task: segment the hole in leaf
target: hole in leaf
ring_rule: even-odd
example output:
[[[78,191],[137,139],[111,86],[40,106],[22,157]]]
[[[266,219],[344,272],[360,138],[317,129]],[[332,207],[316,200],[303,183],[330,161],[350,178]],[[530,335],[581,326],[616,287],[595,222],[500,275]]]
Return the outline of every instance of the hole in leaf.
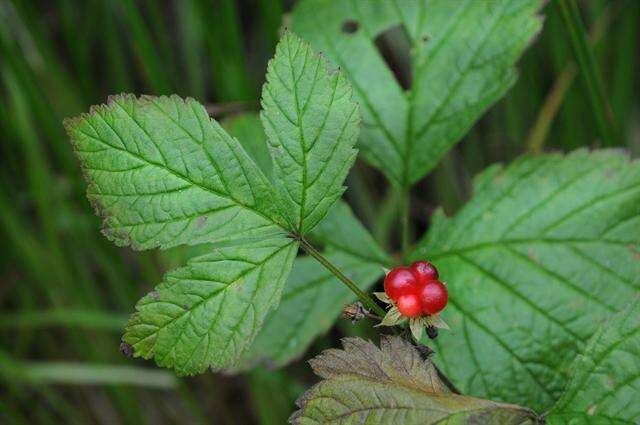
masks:
[[[391,28],[379,34],[375,40],[375,44],[379,52],[389,68],[394,75],[399,85],[405,90],[411,89],[412,71],[411,43],[410,39],[404,27],[399,25]]]
[[[342,27],[341,28],[343,33],[349,34],[353,34],[357,32],[360,26],[358,22],[354,20],[347,20],[342,23]]]

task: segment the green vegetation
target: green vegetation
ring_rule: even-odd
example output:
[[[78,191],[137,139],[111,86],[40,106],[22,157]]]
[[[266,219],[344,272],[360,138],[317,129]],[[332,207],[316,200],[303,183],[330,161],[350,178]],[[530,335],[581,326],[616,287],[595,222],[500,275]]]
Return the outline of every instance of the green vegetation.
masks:
[[[467,395],[529,406],[560,424],[586,409],[590,417],[613,418],[634,394],[621,384],[638,372],[626,355],[637,347],[637,306],[630,306],[598,331],[599,325],[624,307],[638,290],[638,166],[618,151],[589,152],[576,148],[616,147],[639,153],[637,74],[640,6],[635,0],[550,2],[540,13],[537,0],[506,2],[500,11],[461,2],[455,10],[442,1],[427,12],[418,1],[384,2],[376,15],[343,2],[304,0],[283,21],[342,71],[334,75],[292,34],[276,49],[284,12],[293,8],[288,2],[258,0],[254,2],[188,0],[169,4],[147,0],[112,2],[59,0],[38,6],[26,0],[0,1],[0,234],[2,238],[0,340],[0,421],[9,423],[198,422],[282,424],[295,409],[294,401],[312,382],[304,359],[339,344],[340,336],[375,336],[368,323],[335,322],[342,308],[356,297],[314,258],[295,255],[298,241],[286,235],[303,236],[363,292],[377,288],[385,266],[425,256],[437,263],[453,295],[445,316],[455,333],[441,332],[432,361]],[[129,322],[124,339],[140,355],[189,375],[210,367],[245,372],[232,378],[213,373],[182,379],[143,360],[127,359],[118,349],[126,319],[138,301],[137,312]],[[68,127],[91,182],[88,202],[82,172],[61,123],[122,92],[176,97],[118,97]],[[474,398],[471,402],[504,420],[530,418],[530,411]],[[195,331],[206,325],[211,344],[149,329],[171,322]],[[330,153],[299,142],[306,133],[332,147]],[[107,218],[105,232],[121,249],[102,236],[90,202]],[[310,85],[318,85],[310,115],[301,114]],[[241,275],[254,298],[231,289]],[[298,417],[313,406],[313,389],[305,395]],[[469,420],[454,401],[447,404],[457,420]],[[516,158],[525,153],[553,150],[569,153]],[[473,45],[453,23],[477,32]],[[193,279],[211,282],[193,293]],[[612,382],[597,379],[607,366]],[[627,421],[640,415],[633,409],[623,412]],[[420,373],[434,374],[432,363],[426,363]],[[184,140],[196,135],[205,148]],[[360,131],[358,160],[352,148]],[[212,148],[219,168],[210,169]],[[261,109],[265,135],[255,112]],[[169,250],[133,252],[158,246]],[[215,252],[199,245],[213,242]]]

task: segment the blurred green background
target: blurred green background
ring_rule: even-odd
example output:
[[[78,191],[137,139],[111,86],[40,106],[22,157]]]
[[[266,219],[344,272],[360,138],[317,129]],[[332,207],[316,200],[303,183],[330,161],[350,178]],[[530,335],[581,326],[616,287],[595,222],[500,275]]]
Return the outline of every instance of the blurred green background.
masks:
[[[214,117],[222,119],[247,111],[256,111],[267,60],[272,56],[282,23],[294,2],[279,0],[85,0],[26,1],[0,0],[0,351],[0,423],[151,423],[282,424],[294,408],[293,401],[313,380],[303,359],[281,371],[261,369],[237,378],[212,374],[178,380],[171,372],[155,368],[152,363],[126,359],[118,350],[122,326],[137,300],[161,279],[162,272],[181,261],[185,252],[136,252],[115,247],[99,233],[100,224],[84,196],[85,185],[60,122],[119,92],[189,95],[206,104]],[[430,212],[440,204],[451,214],[469,197],[470,178],[492,162],[510,160],[522,153],[601,146],[594,114],[558,4],[553,0],[545,7],[545,29],[519,63],[520,77],[516,85],[413,192],[411,217],[415,237],[427,228]],[[588,31],[608,102],[615,144],[636,154],[640,151],[639,52],[640,0],[593,0],[578,2]],[[347,200],[381,244],[391,250],[398,249],[396,201],[379,173],[359,161],[348,179]],[[349,334],[368,332],[348,323],[342,323],[312,346],[307,358]]]

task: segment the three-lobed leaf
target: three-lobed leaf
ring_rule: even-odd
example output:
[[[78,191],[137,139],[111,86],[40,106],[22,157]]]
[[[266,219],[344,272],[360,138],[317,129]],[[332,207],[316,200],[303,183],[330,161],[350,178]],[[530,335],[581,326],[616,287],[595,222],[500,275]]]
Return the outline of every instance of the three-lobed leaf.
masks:
[[[525,156],[505,168],[492,166],[475,180],[473,199],[452,218],[445,218],[441,211],[435,214],[429,232],[416,248],[413,259],[428,258],[436,264],[450,291],[449,307],[442,313],[453,332],[442,333],[437,342],[438,360],[446,373],[463,391],[480,396],[523,404],[539,410],[549,409],[565,387],[573,360],[596,330],[597,324],[623,307],[640,288],[640,264],[638,260],[640,239],[640,164],[618,151],[579,151],[566,155]]]
[[[637,399],[640,392],[640,311],[640,299],[637,295],[626,308],[602,326],[589,342],[583,354],[579,356],[571,369],[572,375],[566,390],[561,398],[548,415],[547,424],[608,424],[612,425],[636,423],[640,422],[640,404]]]
[[[286,32],[277,47],[275,56],[269,63],[266,77],[268,82],[263,86],[261,116],[273,158],[275,182],[280,200],[285,209],[291,230],[304,234],[313,228],[326,214],[335,201],[340,198],[344,190],[343,182],[355,159],[357,151],[353,147],[358,136],[360,119],[357,105],[352,99],[351,87],[341,72],[328,73],[328,66],[325,60],[314,52],[310,46],[292,33]]]
[[[541,19],[536,14],[542,2],[538,0],[454,1],[446,0],[418,0],[406,1],[386,0],[354,1],[332,0],[304,0],[297,5],[292,15],[292,28],[341,68],[351,82],[362,109],[363,126],[359,146],[367,160],[386,174],[393,184],[405,187],[421,179],[469,129],[485,110],[503,96],[516,80],[515,62],[541,27]],[[409,90],[403,91],[376,46],[377,40],[384,32],[399,26],[409,38],[412,82]]]
[[[538,417],[529,410],[521,407],[453,394],[447,388],[440,380],[437,371],[429,359],[425,359],[411,344],[397,336],[381,336],[380,349],[372,343],[358,338],[345,338],[343,342],[344,350],[330,349],[310,361],[314,370],[323,380],[307,391],[297,402],[300,409],[289,420],[294,424],[340,423],[400,423],[408,425],[484,423],[491,424],[534,424]]]
[[[276,71],[291,76],[291,85],[268,83],[265,87],[263,118],[270,138],[272,159],[268,162],[260,148],[260,139],[249,145],[249,154],[238,141],[227,134],[195,100],[176,97],[118,96],[110,98],[107,105],[93,106],[89,113],[64,122],[89,183],[88,196],[104,220],[104,233],[119,245],[128,245],[136,249],[168,248],[180,245],[209,244],[210,253],[192,259],[186,266],[167,273],[165,280],[139,302],[122,339],[133,348],[135,357],[154,358],[159,365],[173,368],[180,374],[200,373],[210,367],[216,370],[232,368],[251,344],[269,311],[277,305],[299,244],[288,235],[302,236],[319,222],[342,193],[344,178],[355,157],[354,145],[358,127],[358,109],[350,98],[349,84],[337,73],[328,74],[325,62],[295,35],[287,34],[278,46],[278,53],[270,66],[270,80],[277,77]],[[283,121],[281,115],[296,111],[295,126]],[[281,157],[286,149],[298,161],[294,164]],[[273,183],[268,180],[270,162],[274,164]]]

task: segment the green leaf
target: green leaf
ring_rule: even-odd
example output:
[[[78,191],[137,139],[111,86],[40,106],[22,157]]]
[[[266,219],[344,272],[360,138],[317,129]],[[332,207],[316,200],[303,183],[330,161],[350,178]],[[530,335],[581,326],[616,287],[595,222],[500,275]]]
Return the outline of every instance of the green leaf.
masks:
[[[329,250],[337,250],[358,257],[367,262],[391,265],[391,260],[388,255],[373,238],[353,213],[347,203],[338,200],[326,216],[307,237],[311,241],[320,245]],[[268,152],[266,137],[260,122],[255,114],[247,113],[227,120],[223,123],[229,132],[237,139],[260,166],[263,171],[267,174],[271,173],[272,164]]]
[[[129,245],[136,249],[167,248],[182,244],[194,244],[244,238],[262,238],[283,232],[271,185],[238,142],[229,136],[215,121],[210,119],[202,105],[191,99],[183,100],[176,96],[155,98],[146,96],[137,99],[131,95],[110,97],[107,105],[93,106],[90,113],[64,122],[89,183],[88,197],[104,220],[104,234],[120,246]]]
[[[627,424],[640,422],[640,404],[637,399],[640,392],[640,311],[640,299],[637,295],[629,306],[611,319],[608,323],[604,324],[589,342],[583,354],[578,357],[572,368],[572,376],[565,392],[547,418],[548,424]]]
[[[260,117],[258,113],[243,113],[245,114],[236,115],[224,120],[221,124],[233,137],[237,138],[243,147],[256,163],[268,178],[272,178],[273,170],[273,165],[268,148],[266,137],[261,122]]]
[[[210,368],[217,370],[232,367],[251,343],[261,326],[268,312],[278,304],[282,289],[297,251],[297,243],[289,239],[282,237],[245,246],[216,248],[212,253],[191,259],[187,266],[168,273],[162,283],[138,302],[135,313],[129,321],[123,340],[134,348],[136,357],[154,358],[159,366],[174,368],[180,376],[201,373]]]
[[[541,19],[535,14],[541,5],[541,0],[452,1],[448,0],[388,1],[303,0],[297,6],[292,15],[292,29],[325,54],[345,72],[362,107],[363,124],[360,145],[365,159],[385,173],[396,186],[407,186],[421,179],[469,129],[485,110],[503,96],[516,80],[515,62],[541,27]],[[411,89],[405,92],[397,82],[374,43],[383,32],[400,25],[408,37],[411,51]]]
[[[282,296],[281,305],[267,319],[246,360],[247,366],[263,363],[271,367],[281,367],[303,354],[314,339],[320,334],[329,330],[345,306],[355,299],[355,295],[317,261],[309,256],[296,259]],[[380,265],[364,262],[360,259],[341,252],[324,254],[328,260],[354,281],[364,290],[368,289],[383,273]]]
[[[170,272],[159,286],[140,301],[122,339],[133,348],[135,356],[154,358],[160,366],[173,367],[180,374],[197,374],[210,367],[216,370],[233,368],[257,334],[268,312],[277,305],[299,244],[286,237],[290,230],[302,235],[319,223],[344,190],[343,181],[355,158],[359,116],[347,82],[339,73],[328,74],[326,63],[296,36],[287,33],[278,45],[276,57],[270,62],[263,98],[263,119],[273,153],[275,190],[257,163],[267,171],[271,168],[262,147],[264,136],[252,122],[229,124],[250,133],[244,137],[248,152],[219,126],[196,101],[177,97],[117,96],[109,99],[108,104],[92,107],[90,113],[64,122],[89,183],[88,196],[104,220],[104,233],[119,245],[131,245],[134,249],[169,248],[181,245],[201,245],[214,252],[192,259],[187,266]]]
[[[355,159],[357,151],[353,148],[359,132],[359,114],[357,105],[351,98],[351,87],[340,71],[329,74],[325,60],[314,52],[310,47],[296,36],[286,32],[276,48],[275,57],[268,63],[267,82],[263,87],[262,100],[263,111],[261,115],[275,167],[274,174],[278,195],[287,213],[290,230],[304,235],[319,222],[344,191],[343,182]]]
[[[640,288],[640,265],[639,257],[640,228],[640,163],[631,161],[620,151],[579,151],[566,155],[524,156],[505,168],[493,165],[475,180],[473,199],[452,218],[445,218],[441,211],[434,215],[429,233],[418,245],[411,259],[429,259],[437,265],[442,279],[448,283],[451,302],[442,315],[453,331],[442,332],[437,343],[438,358],[445,372],[465,393],[527,405],[539,410],[549,409],[565,387],[572,361],[595,331],[598,323],[623,307]]]
[[[309,234],[308,238],[314,242],[323,246],[325,250],[338,251],[349,254],[366,262],[387,266],[393,265],[393,261],[389,256],[378,244],[354,214],[346,202],[339,201],[335,205],[329,212],[323,221]]]
[[[380,349],[370,342],[357,338],[347,338],[343,340],[344,350],[333,349],[327,350],[310,362],[314,370],[323,380],[307,391],[298,401],[299,410],[292,415],[289,422],[296,424],[361,423],[380,424],[400,423],[407,425],[486,423],[491,424],[534,424],[538,417],[531,411],[521,407],[452,394],[440,380],[436,370],[430,360],[423,358],[411,344],[399,337],[382,335]]]
[[[314,339],[320,334],[329,330],[345,306],[355,300],[355,295],[341,282],[312,257],[300,257],[295,260],[292,272],[286,284],[279,308],[270,314],[243,362],[243,369],[261,362],[273,367],[283,366],[303,354]],[[390,260],[360,223],[345,203],[339,201],[331,210],[325,219],[312,232],[311,237],[324,243],[325,247],[324,255],[363,290],[368,289],[383,276],[383,264],[388,264]]]

